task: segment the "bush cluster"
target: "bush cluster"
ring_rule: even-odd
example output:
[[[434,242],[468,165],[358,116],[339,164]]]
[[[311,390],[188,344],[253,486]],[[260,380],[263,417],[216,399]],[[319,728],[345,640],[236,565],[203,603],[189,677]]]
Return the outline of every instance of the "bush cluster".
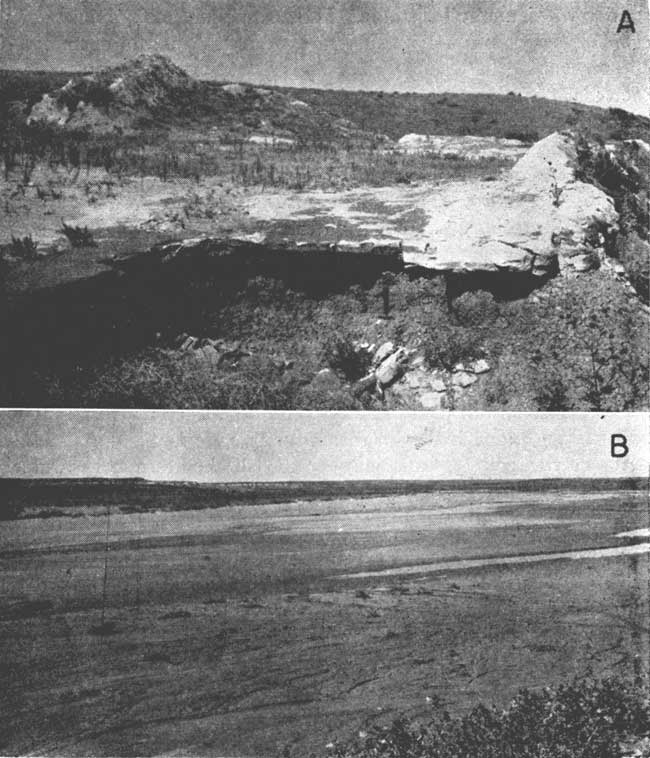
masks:
[[[347,744],[335,744],[331,754],[338,758],[618,758],[625,753],[621,743],[626,739],[643,737],[650,729],[650,713],[644,693],[619,679],[590,680],[584,679],[538,691],[522,690],[505,710],[479,705],[466,716],[453,718],[446,713],[440,714],[427,724],[420,724],[402,716],[386,727],[374,727]]]
[[[492,354],[498,355],[498,365],[483,384],[482,407],[503,407],[514,410],[538,410],[547,411],[576,410],[609,411],[640,410],[648,407],[648,394],[650,383],[650,350],[647,318],[621,284],[604,273],[594,272],[575,279],[557,279],[542,290],[538,302],[522,301],[501,305],[501,317],[506,325],[488,339]]]

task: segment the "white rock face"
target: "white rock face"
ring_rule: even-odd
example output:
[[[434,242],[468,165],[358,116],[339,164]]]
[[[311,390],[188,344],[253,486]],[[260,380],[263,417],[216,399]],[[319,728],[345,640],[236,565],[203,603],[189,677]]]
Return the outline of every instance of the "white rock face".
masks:
[[[560,270],[587,271],[596,266],[605,246],[605,236],[616,229],[618,216],[611,198],[601,190],[576,178],[577,156],[574,137],[555,133],[534,145],[503,178],[483,185],[481,191],[470,197],[459,197],[447,205],[445,214],[431,220],[425,231],[430,241],[426,252],[405,252],[405,261],[433,269],[457,271],[499,271],[528,272],[541,275],[550,271],[557,260]]]
[[[491,137],[444,135],[430,135],[411,133],[404,136],[397,141],[396,148],[399,152],[414,153],[429,153],[438,155],[442,157],[469,160],[476,160],[488,158],[516,158],[524,154],[527,148],[526,144],[519,140]]]
[[[578,165],[576,148],[574,139],[558,133],[554,133],[534,144],[517,163],[510,172],[511,179],[523,190],[529,189],[536,192],[543,186],[550,187],[554,179],[562,187],[575,181],[575,171]]]
[[[477,179],[372,188],[366,187],[339,192],[319,190],[302,192],[278,191],[248,198],[244,205],[251,219],[282,224],[283,236],[290,236],[291,223],[300,224],[314,216],[317,207],[319,216],[343,221],[385,241],[401,247],[404,263],[445,272],[513,272],[542,276],[559,270],[569,273],[593,269],[603,259],[608,237],[618,230],[618,218],[612,199],[599,188],[576,179],[577,157],[574,136],[556,133],[535,144],[511,170],[488,182]],[[404,214],[417,216],[417,222],[410,226]],[[340,240],[339,249],[345,249],[346,241]]]

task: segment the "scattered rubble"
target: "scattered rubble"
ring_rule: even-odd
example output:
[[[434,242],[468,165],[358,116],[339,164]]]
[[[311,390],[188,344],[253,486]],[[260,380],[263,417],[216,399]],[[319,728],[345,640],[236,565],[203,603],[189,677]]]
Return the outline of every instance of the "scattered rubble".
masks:
[[[480,378],[491,370],[489,363],[483,358],[469,362],[456,364],[451,371],[428,368],[422,355],[403,346],[397,346],[390,340],[377,347],[364,341],[356,343],[355,349],[372,354],[371,371],[354,385],[353,391],[357,398],[369,392],[383,399],[387,391],[408,401],[419,401],[422,408],[430,410],[444,410],[450,408],[453,400],[457,400],[459,393],[475,384]],[[336,376],[330,369],[324,369],[322,373],[327,372],[327,376]]]

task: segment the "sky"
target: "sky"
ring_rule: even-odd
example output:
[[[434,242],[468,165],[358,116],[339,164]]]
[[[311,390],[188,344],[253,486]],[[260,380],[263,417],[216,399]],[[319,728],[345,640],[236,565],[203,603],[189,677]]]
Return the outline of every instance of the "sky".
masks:
[[[6,411],[0,417],[0,477],[141,477],[156,480],[229,481],[275,481],[377,479],[477,479],[575,477],[631,477],[648,475],[648,437],[650,425],[649,414],[433,413],[335,413],[131,411]],[[625,434],[630,454],[622,458],[611,457],[611,434]]]
[[[3,21],[0,67],[66,70],[88,70],[118,63],[144,52],[166,54],[195,77],[254,83],[332,88],[437,92],[517,92],[606,106],[616,106],[649,115],[648,52],[650,41],[647,0],[381,0],[133,0],[0,0]],[[623,9],[631,13],[637,32],[616,32]]]

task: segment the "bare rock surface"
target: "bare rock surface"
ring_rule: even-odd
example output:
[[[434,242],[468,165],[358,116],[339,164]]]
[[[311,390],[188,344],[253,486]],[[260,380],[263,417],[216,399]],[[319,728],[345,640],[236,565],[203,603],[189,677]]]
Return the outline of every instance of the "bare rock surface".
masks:
[[[526,153],[527,145],[523,141],[516,139],[509,139],[486,136],[433,135],[410,133],[399,139],[395,147],[398,152],[415,153],[430,153],[446,158],[470,160],[477,160],[487,158],[498,158],[515,159]]]
[[[587,271],[597,266],[604,253],[608,236],[616,232],[618,217],[612,199],[602,190],[577,178],[578,163],[575,136],[555,133],[532,146],[510,171],[489,182],[477,180],[450,182],[439,186],[429,183],[412,186],[393,186],[374,189],[366,188],[344,192],[265,193],[249,197],[245,205],[252,221],[257,221],[269,234],[279,222],[286,237],[291,237],[292,224],[301,231],[309,220],[315,224],[325,218],[350,234],[351,226],[361,235],[371,234],[378,239],[399,240],[403,246],[405,263],[440,271],[463,272],[481,271],[488,272],[508,271],[544,275],[557,270]],[[405,214],[417,212],[417,222],[409,224]]]

